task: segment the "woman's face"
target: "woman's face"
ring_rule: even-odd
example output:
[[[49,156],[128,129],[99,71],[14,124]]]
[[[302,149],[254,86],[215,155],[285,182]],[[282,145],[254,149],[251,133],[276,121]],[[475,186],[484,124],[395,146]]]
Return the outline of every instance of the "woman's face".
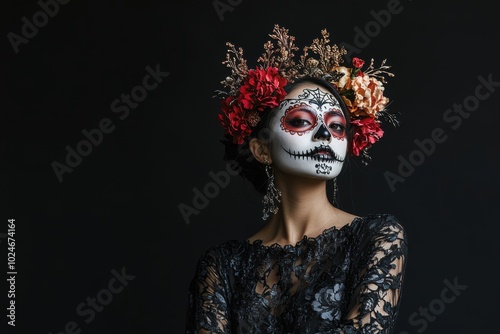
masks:
[[[293,89],[280,104],[276,113],[271,120],[270,127],[271,133],[270,148],[273,165],[286,173],[308,177],[324,179],[333,179],[340,173],[347,150],[346,119],[342,111],[338,100],[324,88],[312,83],[303,83]]]

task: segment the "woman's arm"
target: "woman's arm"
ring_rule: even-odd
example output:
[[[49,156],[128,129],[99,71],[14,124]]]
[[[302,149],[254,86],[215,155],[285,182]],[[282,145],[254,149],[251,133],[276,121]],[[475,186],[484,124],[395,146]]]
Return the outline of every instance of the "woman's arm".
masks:
[[[367,247],[366,255],[362,262],[367,264],[357,275],[357,281],[351,297],[351,304],[342,324],[335,332],[339,334],[370,333],[392,333],[398,313],[401,298],[402,286],[406,263],[407,251],[407,237],[403,228],[394,217],[387,217],[388,221],[375,234]]]
[[[230,325],[227,299],[227,287],[221,273],[219,263],[218,252],[212,251],[208,251],[199,259],[195,275],[189,287],[188,294],[188,306],[186,320],[186,334],[226,334],[230,333]]]

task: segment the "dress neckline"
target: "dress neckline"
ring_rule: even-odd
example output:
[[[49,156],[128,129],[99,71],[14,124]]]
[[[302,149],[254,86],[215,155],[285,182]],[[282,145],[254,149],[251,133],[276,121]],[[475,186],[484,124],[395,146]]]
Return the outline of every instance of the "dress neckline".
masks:
[[[263,239],[257,239],[252,242],[248,239],[244,240],[245,245],[257,247],[262,249],[293,250],[301,246],[306,243],[313,243],[318,241],[324,238],[332,233],[342,231],[346,229],[352,228],[356,223],[364,219],[364,217],[355,217],[352,221],[340,227],[335,226],[329,227],[325,229],[318,235],[314,237],[310,237],[305,235],[298,241],[297,241],[295,245],[291,244],[284,245],[284,246],[276,242],[270,245],[263,245]]]

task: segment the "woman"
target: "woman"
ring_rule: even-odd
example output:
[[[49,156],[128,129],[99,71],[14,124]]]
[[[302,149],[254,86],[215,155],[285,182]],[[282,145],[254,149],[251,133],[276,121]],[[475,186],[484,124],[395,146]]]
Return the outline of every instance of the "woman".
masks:
[[[224,97],[220,120],[225,130],[226,159],[235,161],[243,176],[249,179],[264,196],[263,218],[267,221],[264,227],[248,239],[228,241],[208,249],[198,261],[197,270],[189,288],[186,333],[392,333],[400,304],[407,252],[407,242],[404,229],[392,214],[376,214],[362,217],[340,210],[335,204],[336,190],[331,201],[327,195],[327,183],[337,178],[350,155],[369,158],[367,151],[383,134],[380,125],[382,117],[394,121],[385,108],[389,100],[379,93],[384,82],[372,80],[371,74],[386,73],[387,66],[362,72],[363,61],[355,58],[352,69],[340,66],[340,58],[346,52],[328,44],[328,34],[323,30],[323,40],[316,40],[306,49],[300,63],[293,63],[294,40],[285,29],[276,26],[271,36],[278,41],[278,50],[266,43],[266,51],[259,61],[264,65],[248,71],[241,50],[229,49],[235,58],[228,57],[225,62],[234,70],[224,83],[231,89]],[[330,57],[308,58],[308,49],[325,56],[330,51]]]

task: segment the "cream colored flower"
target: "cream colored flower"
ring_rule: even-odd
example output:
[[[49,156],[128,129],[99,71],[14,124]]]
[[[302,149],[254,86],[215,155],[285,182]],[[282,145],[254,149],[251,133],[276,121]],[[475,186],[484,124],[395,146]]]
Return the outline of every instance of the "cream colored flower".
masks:
[[[377,112],[382,111],[390,100],[383,95],[384,91],[383,83],[373,77],[366,75],[358,76],[351,80],[350,84],[355,94],[353,104],[349,110],[357,116],[368,116],[375,117]]]
[[[332,68],[332,71],[336,71],[340,73],[344,74],[337,83],[336,81],[335,83],[339,89],[340,90],[344,89],[346,84],[350,79],[351,73],[351,69],[343,66],[336,66]]]

